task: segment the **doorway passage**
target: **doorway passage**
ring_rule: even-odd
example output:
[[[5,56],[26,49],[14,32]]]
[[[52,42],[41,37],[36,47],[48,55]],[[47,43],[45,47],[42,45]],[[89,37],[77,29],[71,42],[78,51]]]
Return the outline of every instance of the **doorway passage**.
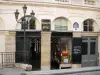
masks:
[[[82,37],[82,67],[84,67],[97,66],[98,64],[98,53],[97,44],[98,40],[97,42],[97,37]]]
[[[38,38],[31,38],[30,41],[30,54],[29,52],[30,56],[29,63],[30,64],[32,65],[32,69],[35,70],[40,70],[41,62],[41,48],[40,50],[41,46],[40,39]]]
[[[60,64],[64,64],[69,63],[68,56],[66,56],[66,58],[63,58],[63,54],[64,56],[67,55],[62,53],[65,51],[67,51],[68,54],[70,52],[71,54],[72,46],[72,40],[71,33],[58,32],[54,32],[52,33],[51,42],[51,69],[59,69],[60,68]],[[64,60],[66,59],[66,61]]]
[[[25,46],[26,52],[24,52],[24,37],[23,32],[17,32],[16,35],[16,63],[28,64],[32,65],[32,69],[35,70],[40,70],[41,62],[41,33],[39,32],[26,32],[25,42]],[[25,61],[26,59],[26,63]]]

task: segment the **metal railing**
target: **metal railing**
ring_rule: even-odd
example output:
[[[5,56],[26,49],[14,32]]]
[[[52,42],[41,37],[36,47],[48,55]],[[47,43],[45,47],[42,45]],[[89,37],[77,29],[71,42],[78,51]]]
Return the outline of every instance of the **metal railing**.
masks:
[[[15,62],[15,53],[13,52],[0,52],[0,60],[1,58],[0,62],[2,66],[13,66]]]
[[[25,59],[26,60],[28,64],[28,60],[27,57],[28,53],[24,52],[0,52],[0,65],[3,67],[14,67],[15,65],[15,63],[24,63]]]

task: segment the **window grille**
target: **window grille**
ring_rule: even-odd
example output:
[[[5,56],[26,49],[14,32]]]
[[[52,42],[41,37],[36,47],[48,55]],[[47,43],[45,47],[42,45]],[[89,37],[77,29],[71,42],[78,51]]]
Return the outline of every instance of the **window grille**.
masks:
[[[68,29],[68,21],[64,18],[57,18],[54,23],[55,27],[55,31],[67,31]]]
[[[84,23],[84,31],[93,31],[93,21],[91,20],[85,20],[87,21],[84,21],[83,25]]]
[[[29,15],[25,16],[25,19],[23,16],[21,19],[21,27],[22,25],[21,29],[24,29],[25,26],[25,29],[36,29],[35,20],[35,18],[31,18],[31,16],[27,16]]]

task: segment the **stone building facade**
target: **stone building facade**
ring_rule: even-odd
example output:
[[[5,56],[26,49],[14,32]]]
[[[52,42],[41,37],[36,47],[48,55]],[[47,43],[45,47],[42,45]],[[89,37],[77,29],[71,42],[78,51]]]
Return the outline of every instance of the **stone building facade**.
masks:
[[[40,44],[38,42],[37,46],[42,45],[40,47],[40,69],[43,70],[47,70],[51,68],[52,52],[52,42],[51,40],[52,36],[59,36],[62,38],[66,36],[69,37],[70,34],[71,36],[71,41],[67,44],[71,43],[69,48],[73,53],[73,38],[81,38],[82,43],[82,50],[84,50],[82,55],[81,56],[81,63],[72,63],[72,68],[76,67],[89,66],[96,66],[100,64],[100,56],[99,58],[100,50],[100,40],[100,16],[100,1],[98,0],[97,1],[93,0],[52,0],[29,0],[1,0],[0,3],[0,50],[1,54],[4,52],[17,52],[17,49],[22,49],[17,47],[20,47],[18,46],[17,37],[23,36],[24,35],[20,33],[22,32],[23,34],[23,29],[21,24],[16,22],[14,11],[15,12],[17,8],[20,12],[18,22],[20,22],[23,16],[24,16],[22,7],[25,3],[27,5],[26,20],[27,18],[29,19],[30,12],[33,10],[35,13],[35,29],[30,29],[30,27],[29,26],[26,30],[26,37],[30,37],[33,39],[32,37],[35,37],[35,35],[39,34],[40,40],[41,41]],[[47,22],[44,22],[47,24],[49,20],[49,22],[50,30],[46,31],[43,30],[43,20]],[[11,58],[15,61],[12,62],[16,63],[16,59],[15,54],[14,56],[15,58]],[[3,63],[2,60],[0,60],[1,65]],[[30,49],[29,46],[27,46],[27,49]],[[31,44],[32,46],[33,48],[33,44]],[[2,58],[2,56],[0,56],[0,58]],[[5,60],[3,61],[7,61],[9,60]],[[37,49],[39,47],[36,47],[36,48]],[[27,44],[29,44],[28,41]],[[96,50],[91,50],[94,49]],[[10,58],[9,56],[8,59]],[[75,59],[77,59],[76,57]],[[30,41],[30,38],[29,39]],[[90,64],[92,65],[89,65]],[[34,68],[34,65],[33,66]]]

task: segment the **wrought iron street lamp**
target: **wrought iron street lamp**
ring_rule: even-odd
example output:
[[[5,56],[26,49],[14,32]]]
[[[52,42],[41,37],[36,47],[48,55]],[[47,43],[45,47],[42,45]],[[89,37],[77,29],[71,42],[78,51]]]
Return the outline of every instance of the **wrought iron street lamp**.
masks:
[[[23,16],[21,24],[23,25],[24,31],[24,52],[26,53],[26,41],[25,43],[26,39],[25,36],[26,38],[25,32],[26,28],[28,24],[28,23],[25,18],[26,16],[26,14],[27,8],[25,4],[23,7],[24,18]],[[18,18],[19,14],[18,9],[16,9],[15,16],[16,21],[18,22]],[[32,12],[30,14],[32,19],[33,19],[35,14],[32,9]],[[26,55],[24,57],[24,61],[26,64]]]
[[[16,22],[18,19],[19,13],[17,8],[16,10],[15,15]]]
[[[30,14],[33,19],[35,14],[32,9],[32,12]]]

